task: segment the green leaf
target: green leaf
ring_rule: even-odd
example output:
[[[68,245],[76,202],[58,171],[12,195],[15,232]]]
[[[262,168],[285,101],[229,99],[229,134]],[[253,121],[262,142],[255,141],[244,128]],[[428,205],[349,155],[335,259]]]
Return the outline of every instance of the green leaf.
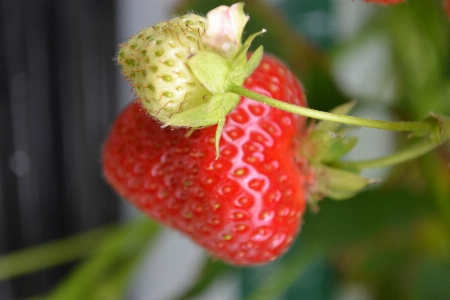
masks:
[[[227,60],[221,56],[215,53],[207,51],[200,51],[187,60],[187,64],[191,70],[194,74],[205,87],[213,94],[222,92],[226,82],[226,80],[231,70],[231,66]]]

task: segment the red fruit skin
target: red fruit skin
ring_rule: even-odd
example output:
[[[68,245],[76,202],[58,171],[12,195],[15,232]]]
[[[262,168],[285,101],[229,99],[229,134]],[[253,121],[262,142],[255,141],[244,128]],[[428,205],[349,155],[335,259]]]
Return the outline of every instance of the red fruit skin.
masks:
[[[306,162],[297,155],[297,138],[304,132],[305,118],[263,105],[255,101],[244,98],[228,116],[220,141],[220,155],[217,161],[214,143],[215,126],[197,130],[186,138],[187,129],[164,128],[147,114],[137,102],[132,103],[118,116],[104,145],[102,155],[104,177],[117,193],[155,220],[185,233],[215,257],[235,265],[252,265],[272,261],[286,251],[298,233],[306,204],[306,186],[309,181]],[[245,87],[263,94],[298,105],[307,106],[302,87],[294,75],[276,58],[265,55],[260,65],[246,81]]]
[[[406,0],[363,0],[366,2],[371,3],[384,4],[388,5],[389,4],[396,4],[404,2],[406,2]]]

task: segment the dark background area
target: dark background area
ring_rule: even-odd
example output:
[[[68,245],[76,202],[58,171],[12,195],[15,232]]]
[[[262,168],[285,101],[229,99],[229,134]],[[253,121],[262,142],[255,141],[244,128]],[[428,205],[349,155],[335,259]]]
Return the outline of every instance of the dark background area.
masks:
[[[112,60],[117,48],[115,41],[115,1],[67,0],[1,0],[0,5],[0,231],[0,255],[96,227],[116,220],[118,216],[118,200],[102,179],[100,164],[100,150],[102,142],[116,113],[115,66]],[[36,273],[10,281],[0,283],[0,298],[4,300],[21,298],[49,291],[54,285],[71,267],[66,267]]]

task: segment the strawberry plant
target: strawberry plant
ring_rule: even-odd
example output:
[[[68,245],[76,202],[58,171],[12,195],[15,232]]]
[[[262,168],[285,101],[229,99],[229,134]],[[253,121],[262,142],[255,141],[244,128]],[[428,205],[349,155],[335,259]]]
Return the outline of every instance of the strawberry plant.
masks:
[[[294,40],[294,33],[282,27],[276,39],[286,41],[295,51],[278,47],[287,64],[254,43],[272,32],[261,27],[244,39],[244,27],[249,21],[242,3],[210,9],[211,2],[203,2],[202,12],[211,9],[206,16],[185,14],[143,29],[121,44],[116,60],[134,92],[134,100],[119,114],[105,140],[101,155],[104,178],[118,194],[153,220],[186,235],[208,253],[208,262],[198,280],[180,299],[198,295],[221,275],[233,273],[255,281],[244,295],[249,299],[277,299],[294,292],[296,280],[303,280],[308,266],[320,259],[329,260],[345,280],[370,282],[380,298],[408,297],[413,293],[402,286],[393,286],[400,278],[409,284],[411,279],[403,276],[412,270],[420,283],[431,272],[441,272],[444,279],[449,273],[438,265],[448,266],[448,231],[450,223],[448,152],[444,144],[450,139],[448,79],[448,24],[444,23],[442,6],[410,0],[405,5],[381,6],[383,12],[361,32],[367,34],[384,30],[393,37],[396,94],[393,109],[401,120],[391,121],[369,119],[350,115],[357,102],[350,101],[330,82],[327,61],[303,41]],[[125,284],[144,249],[142,241],[130,241],[127,236],[136,231],[143,240],[152,240],[157,224],[140,220],[126,227],[109,231],[109,235],[97,254],[52,294],[54,300],[69,295],[76,300],[87,291],[99,299],[105,290],[117,296],[125,292]],[[386,156],[352,161],[346,157],[359,141],[347,133],[356,126],[407,133],[408,139],[399,139],[396,151]],[[365,169],[394,166],[394,170],[379,189],[370,186],[383,181],[360,175]],[[280,21],[266,16],[273,13],[248,3],[249,10],[269,25]],[[421,253],[432,253],[441,263],[411,265],[413,258]],[[317,96],[326,91],[339,103],[328,112],[311,108],[325,106],[328,100]],[[364,0],[380,4],[396,4],[407,1]],[[435,58],[423,58],[435,41]],[[270,270],[269,276],[251,275],[266,267]],[[299,63],[290,69],[289,57]],[[412,29],[415,35],[405,35],[405,28]],[[419,18],[419,11],[434,17]],[[233,265],[258,267],[237,269]],[[432,27],[434,35],[423,34]],[[365,36],[355,38],[355,45]],[[433,205],[423,199],[433,198]],[[448,12],[449,6],[446,0],[444,7]],[[403,191],[408,184],[414,188]],[[302,83],[295,76],[301,74]]]

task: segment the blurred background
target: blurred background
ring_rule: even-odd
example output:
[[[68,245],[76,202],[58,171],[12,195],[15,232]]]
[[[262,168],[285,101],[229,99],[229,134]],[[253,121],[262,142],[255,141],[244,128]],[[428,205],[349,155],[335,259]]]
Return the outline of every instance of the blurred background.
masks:
[[[211,259],[201,249],[179,234],[155,225],[118,198],[102,179],[100,160],[101,145],[115,116],[134,97],[114,60],[120,42],[143,28],[168,19],[177,14],[193,11],[203,14],[221,4],[231,5],[233,1],[199,0],[119,0],[113,1],[63,0],[0,0],[0,299],[148,299],[152,300],[189,299],[233,300],[238,299],[356,299],[450,299],[450,147],[448,143],[421,158],[394,168],[367,170],[364,175],[384,179],[382,184],[344,202],[322,201],[319,213],[307,213],[302,231],[291,250],[281,259],[264,266],[248,268],[236,268]],[[250,33],[266,28],[268,32],[254,42],[284,60],[303,82],[310,107],[327,111],[339,104],[356,98],[359,104],[352,114],[386,120],[420,120],[430,112],[450,115],[450,20],[444,13],[441,0],[410,0],[405,4],[387,7],[367,4],[361,0],[246,0],[245,10],[251,17],[245,32]],[[406,135],[356,128],[349,133],[358,136],[361,142],[347,159],[373,158],[389,154],[406,143]]]

